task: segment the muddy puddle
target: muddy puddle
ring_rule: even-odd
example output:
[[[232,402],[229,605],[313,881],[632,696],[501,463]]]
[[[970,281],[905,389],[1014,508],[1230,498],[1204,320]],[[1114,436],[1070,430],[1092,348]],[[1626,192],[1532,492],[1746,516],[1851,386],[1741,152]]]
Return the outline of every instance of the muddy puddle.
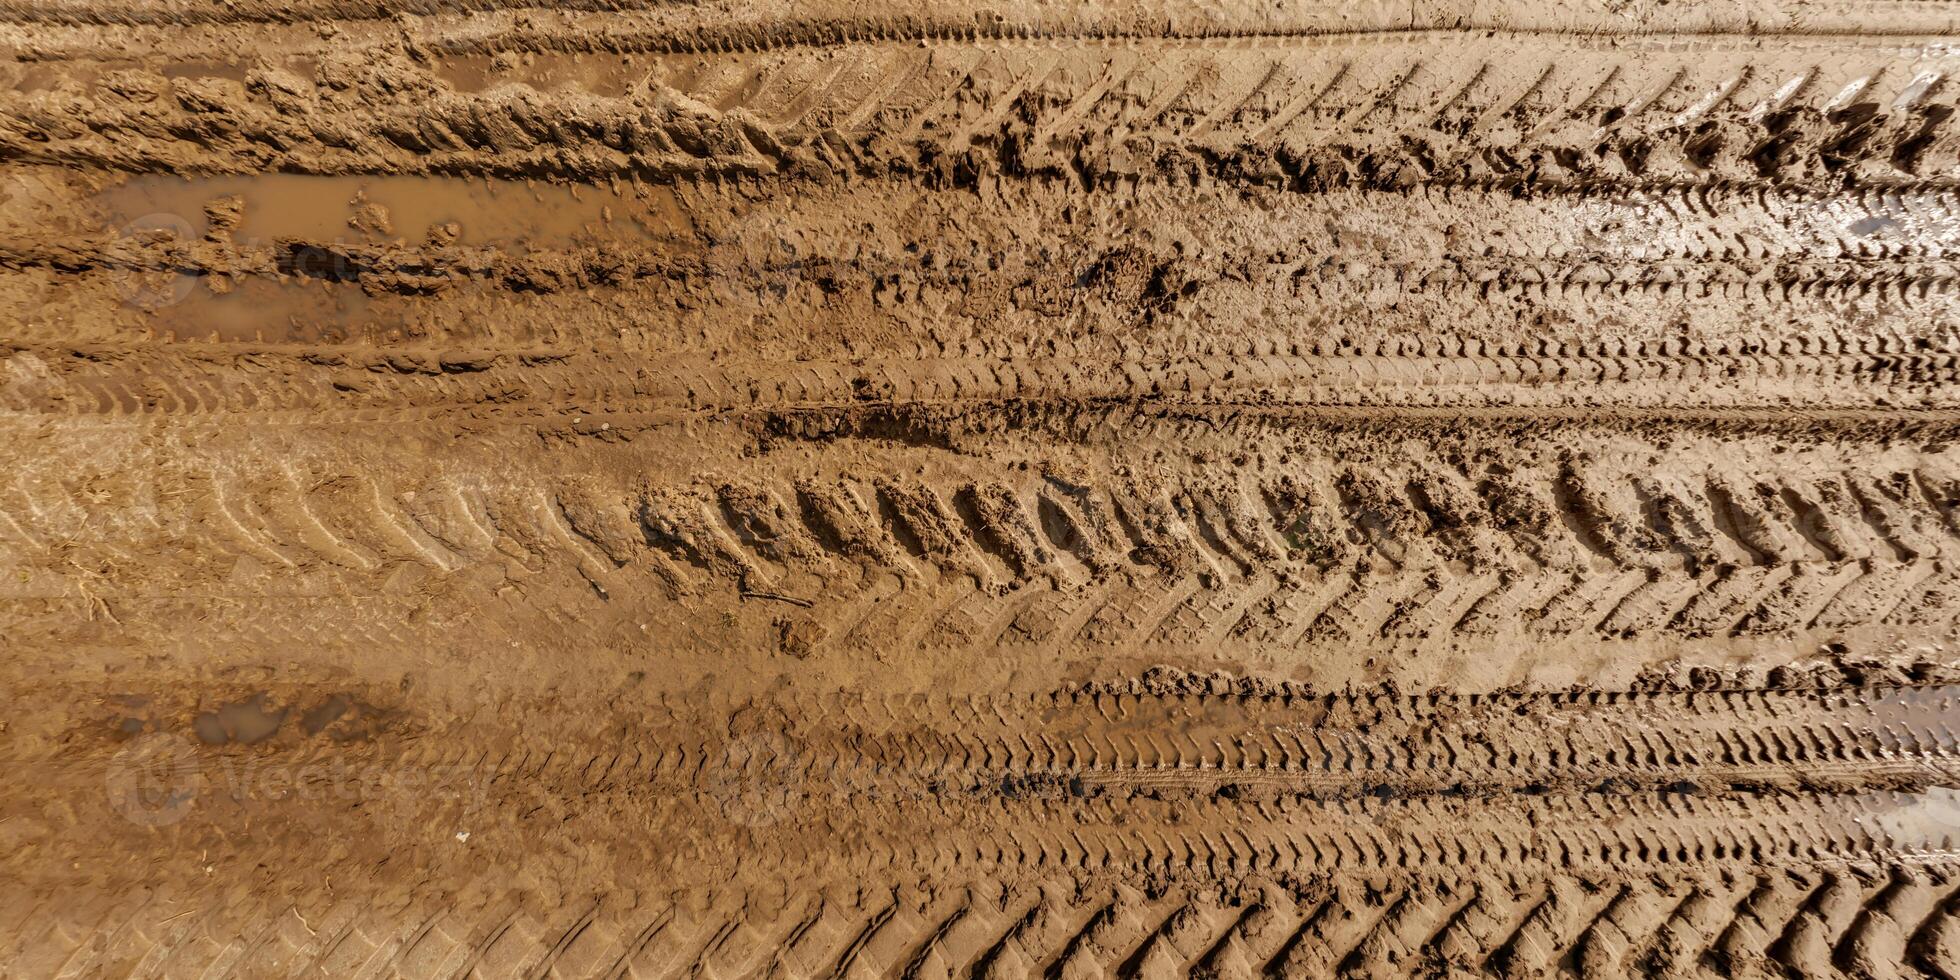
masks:
[[[160,175],[140,176],[96,194],[90,203],[101,231],[122,238],[162,233],[186,242],[211,237],[215,220],[230,224],[229,241],[235,249],[317,250],[330,245],[488,247],[515,255],[613,242],[643,245],[673,239],[689,227],[671,188],[570,186],[481,179],[270,174],[245,177],[188,178]],[[295,274],[277,277],[206,277],[170,272],[130,273],[121,285],[125,303],[148,312],[154,330],[183,339],[331,342],[386,335],[405,326],[399,305],[367,294],[353,276]]]
[[[529,53],[500,55],[462,55],[446,58],[435,67],[436,74],[458,92],[477,93],[501,84],[519,84],[542,90],[569,88],[607,97],[622,97],[649,72],[646,66],[630,55],[559,57]]]
[[[201,232],[210,226],[204,212],[210,203],[235,196],[244,206],[233,236],[237,242],[301,239],[320,242],[422,242],[435,233],[457,244],[530,248],[564,247],[598,238],[657,237],[683,231],[686,222],[668,188],[578,187],[485,179],[274,174],[243,177],[190,178],[156,175],[140,176],[98,194],[95,201],[111,229],[153,215],[174,215]]]

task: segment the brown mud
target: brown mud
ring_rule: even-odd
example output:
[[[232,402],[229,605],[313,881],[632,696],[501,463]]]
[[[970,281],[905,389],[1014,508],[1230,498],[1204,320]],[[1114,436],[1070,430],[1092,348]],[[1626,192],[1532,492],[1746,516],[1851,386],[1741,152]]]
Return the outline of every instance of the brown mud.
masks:
[[[1012,6],[357,0],[0,3],[0,765],[0,977],[713,977],[1960,976],[1960,135],[1954,3],[1059,3]]]

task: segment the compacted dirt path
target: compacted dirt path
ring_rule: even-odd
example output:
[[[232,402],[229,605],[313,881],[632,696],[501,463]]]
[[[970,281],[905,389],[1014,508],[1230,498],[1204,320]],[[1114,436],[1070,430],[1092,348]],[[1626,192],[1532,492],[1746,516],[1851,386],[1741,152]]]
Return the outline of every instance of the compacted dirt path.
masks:
[[[0,861],[0,975],[11,977],[1960,976],[1960,123],[1960,4],[1939,0],[1263,4],[1177,0],[998,4],[459,0],[0,0]]]

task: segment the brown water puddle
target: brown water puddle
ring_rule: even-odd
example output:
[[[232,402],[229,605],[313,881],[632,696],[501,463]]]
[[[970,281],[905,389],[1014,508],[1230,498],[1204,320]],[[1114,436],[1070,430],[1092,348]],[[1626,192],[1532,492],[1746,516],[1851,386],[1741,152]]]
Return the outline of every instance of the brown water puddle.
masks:
[[[672,191],[665,187],[612,188],[456,178],[270,175],[189,179],[144,175],[100,192],[91,200],[102,231],[122,235],[163,228],[184,239],[200,239],[213,229],[207,206],[232,197],[244,204],[230,236],[240,248],[277,247],[283,242],[417,245],[431,241],[467,246],[493,246],[519,253],[602,243],[675,241],[689,229],[689,221]],[[192,276],[155,273],[128,282],[124,301],[148,312],[154,329],[183,338],[268,341],[340,341],[387,335],[406,318],[405,303],[370,298],[356,281],[327,278],[246,278],[233,283],[215,283]]]
[[[148,304],[156,331],[182,339],[242,341],[273,343],[339,343],[381,339],[400,332],[410,319],[401,304],[369,297],[357,284],[319,280],[282,282],[264,279],[244,279],[231,284],[228,292],[218,293],[202,282],[185,282],[182,299],[164,305]]]
[[[161,67],[158,71],[167,79],[192,78],[222,78],[243,84],[248,80],[248,66],[242,63],[213,61],[187,60],[174,62]]]
[[[652,237],[684,231],[687,224],[669,189],[648,187],[636,190],[458,178],[338,176],[273,174],[191,179],[168,176],[139,176],[95,196],[111,228],[148,215],[177,215],[201,232],[209,225],[203,214],[207,203],[235,195],[244,201],[243,217],[233,237],[240,242],[292,238],[323,242],[392,241],[421,242],[440,227],[454,224],[458,243],[564,247],[592,238]]]
[[[569,88],[607,97],[623,97],[650,69],[632,55],[584,55],[565,57],[526,53],[514,56],[464,55],[446,57],[432,70],[458,92],[477,93],[505,83],[521,84],[544,91]]]

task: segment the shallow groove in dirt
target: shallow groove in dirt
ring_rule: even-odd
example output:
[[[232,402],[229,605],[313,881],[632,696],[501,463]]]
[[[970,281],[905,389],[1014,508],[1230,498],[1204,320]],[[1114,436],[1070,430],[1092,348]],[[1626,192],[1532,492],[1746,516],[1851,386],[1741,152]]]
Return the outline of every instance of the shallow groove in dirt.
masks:
[[[1955,19],[1954,5],[1940,0],[1855,0],[1816,5],[1797,13],[1772,6],[1738,8],[1712,3],[1678,4],[1659,10],[1570,2],[1534,2],[1487,11],[1447,2],[1297,5],[1279,12],[1260,4],[1162,0],[1147,2],[1049,4],[1042,10],[971,10],[943,3],[895,4],[874,13],[854,4],[805,3],[795,20],[719,2],[676,8],[656,0],[575,0],[540,6],[528,0],[317,0],[295,3],[236,2],[212,5],[208,0],[173,0],[153,5],[71,2],[14,7],[0,12],[0,23],[52,25],[156,25],[355,23],[364,20],[498,22],[498,13],[575,23],[601,13],[616,19],[646,17],[671,24],[674,46],[695,50],[751,49],[785,45],[821,45],[872,38],[891,39],[1005,37],[1127,36],[1199,38],[1343,31],[1415,29],[1607,31],[1633,33],[1685,28],[1756,33],[1880,35],[1913,30],[1912,25],[1944,27]]]
[[[1954,871],[1936,866],[1890,870],[1862,867],[1658,876],[1630,883],[1576,876],[1444,879],[1377,890],[1356,883],[1299,895],[1273,885],[1220,897],[1074,886],[1063,879],[1022,887],[983,880],[924,889],[790,892],[765,906],[730,896],[696,904],[668,904],[609,889],[569,887],[543,896],[482,887],[462,896],[429,892],[417,913],[308,894],[250,941],[232,940],[231,922],[250,913],[230,907],[172,923],[167,904],[127,900],[91,909],[73,931],[50,935],[47,965],[96,963],[161,953],[158,963],[186,972],[248,961],[345,974],[364,965],[412,971],[412,963],[471,963],[484,972],[573,976],[861,971],[871,975],[956,976],[1135,969],[1150,975],[1235,976],[1317,975],[1340,970],[1388,973],[1450,969],[1522,976],[1576,962],[1600,974],[1640,969],[1685,973],[1789,970],[1815,976],[1875,964],[1937,976],[1953,971]]]
[[[672,446],[672,430],[613,431],[587,419],[585,436],[541,454],[531,433],[501,427],[382,466],[357,461],[408,436],[397,427],[214,427],[160,444],[147,425],[106,427],[12,474],[0,488],[9,616],[24,637],[66,607],[104,640],[173,618],[189,638],[208,630],[246,647],[287,635],[350,650],[363,642],[459,644],[441,625],[478,607],[474,629],[515,629],[545,610],[581,610],[571,633],[611,647],[662,623],[669,657],[733,642],[748,647],[762,677],[915,650],[931,671],[1003,656],[1032,670],[1066,670],[1074,658],[1243,658],[1270,668],[1485,690],[1524,679],[1542,644],[1591,648],[1577,662],[1660,663],[1702,642],[1753,644],[1744,660],[1772,669],[1817,644],[1879,651],[1946,628],[1956,617],[1954,484],[1949,450],[1902,445],[1896,428],[1856,436],[1784,421],[1758,431],[1552,426],[1538,431],[1415,423],[1403,431],[1321,424],[1231,435],[1201,424],[1152,436],[1117,429],[1073,444],[1017,430],[909,445],[848,434],[759,443],[742,426],[694,426],[686,456],[641,445]],[[231,445],[278,447],[264,464],[240,460]],[[142,462],[141,481],[101,461]],[[1544,652],[1539,667],[1576,654]],[[241,615],[271,599],[282,609]]]
[[[1526,197],[1460,189],[1303,195],[1243,190],[1148,188],[1097,193],[1098,208],[1083,209],[1077,188],[1041,180],[992,193],[934,192],[892,180],[788,195],[696,187],[552,188],[403,178],[264,176],[200,182],[145,178],[103,189],[36,167],[10,214],[23,229],[0,281],[19,301],[23,335],[49,346],[128,344],[129,338],[515,350],[685,352],[743,361],[969,357],[1122,359],[1363,354],[1395,356],[1647,356],[1878,352],[1937,355],[1955,349],[1947,308],[1955,209],[1945,194],[1798,195],[1742,192],[1590,193]],[[79,192],[97,204],[79,214],[65,203]]]
[[[95,775],[110,748],[127,747],[132,718],[148,738],[174,738],[212,762],[241,753],[216,746],[247,736],[260,772],[284,768],[298,786],[338,765],[441,771],[470,786],[512,786],[565,796],[632,790],[712,795],[725,785],[769,781],[811,806],[848,806],[939,797],[1038,795],[1221,795],[1245,802],[1291,796],[1336,799],[1570,792],[1621,795],[1649,789],[1720,794],[1771,789],[1935,786],[1951,780],[1960,749],[1947,725],[1957,691],[1934,680],[1918,686],[1623,693],[1500,692],[1488,695],[1313,694],[1282,689],[1236,694],[1081,689],[1050,694],[883,697],[837,695],[739,702],[713,694],[645,706],[607,738],[646,748],[579,746],[590,719],[560,719],[561,737],[547,740],[481,726],[451,730],[444,721],[297,689],[207,711],[150,697],[120,719],[105,703],[99,730],[119,736],[91,749],[86,735],[12,764]],[[262,719],[239,737],[235,719]],[[1786,670],[1771,682],[1809,679]],[[138,704],[129,694],[109,703]]]
[[[406,54],[361,65],[327,60],[314,80],[278,68],[239,79],[113,75],[109,91],[91,95],[64,85],[0,102],[0,147],[24,162],[137,171],[459,174],[592,180],[768,175],[820,182],[883,174],[915,175],[958,185],[985,173],[1071,175],[1091,182],[1159,175],[1304,188],[1484,183],[1669,185],[1744,182],[1800,187],[1943,185],[1954,149],[1937,80],[1949,70],[1939,48],[1877,39],[1770,44],[1755,38],[1618,39],[1606,45],[1567,35],[1484,36],[1480,57],[1462,57],[1460,34],[1333,38],[1262,44],[1139,41],[1123,44],[956,41],[952,57],[928,47],[852,42],[824,49],[716,54],[728,68],[677,67],[669,82],[650,79],[625,95],[514,88],[465,93]],[[508,43],[511,48],[550,48],[547,34]],[[633,51],[630,38],[612,36],[605,48]],[[431,42],[436,57],[454,56],[456,45]]]
[[[656,870],[694,862],[804,868],[818,882],[874,871],[896,879],[1040,873],[1135,882],[1193,872],[1206,882],[1379,873],[1460,874],[1498,865],[1517,875],[1718,869],[1739,860],[1772,867],[1901,857],[1938,862],[1950,856],[1954,734],[1945,727],[1953,688],[1489,697],[1083,694],[1020,698],[820,698],[732,705],[710,698],[614,708],[634,721],[514,713],[521,734],[425,727],[413,711],[303,691],[190,709],[128,694],[107,698],[84,730],[54,734],[54,752],[8,761],[36,778],[14,806],[27,815],[41,799],[81,800],[74,829],[111,839],[150,834],[187,853],[249,811],[270,822],[265,836],[237,843],[227,860],[245,860],[331,826],[382,820],[411,807],[421,827],[399,834],[404,853],[421,852],[465,826],[479,851],[552,853],[596,847],[645,852]],[[62,841],[44,821],[25,820],[20,832],[33,850],[90,847]],[[149,771],[173,786],[169,795],[138,795],[132,773]],[[655,843],[632,839],[644,816],[674,828]],[[556,812],[566,825],[550,829],[538,815]],[[605,740],[582,746],[581,727]]]
[[[781,410],[852,406],[1046,401],[1134,403],[1165,399],[1186,405],[1243,403],[1312,406],[1614,407],[1662,412],[1690,395],[1703,408],[1841,409],[1859,407],[1955,408],[1960,354],[1878,350],[1853,353],[1802,351],[1793,343],[1783,352],[1580,352],[1572,354],[1272,354],[1108,362],[1100,358],[924,356],[903,360],[741,362],[722,356],[670,357],[651,367],[630,355],[547,351],[431,350],[378,355],[360,348],[192,350],[17,347],[0,358],[9,385],[0,392],[0,411],[29,416],[168,416],[216,413],[317,422],[338,415],[369,419],[464,413],[481,418],[590,404],[614,412]]]

